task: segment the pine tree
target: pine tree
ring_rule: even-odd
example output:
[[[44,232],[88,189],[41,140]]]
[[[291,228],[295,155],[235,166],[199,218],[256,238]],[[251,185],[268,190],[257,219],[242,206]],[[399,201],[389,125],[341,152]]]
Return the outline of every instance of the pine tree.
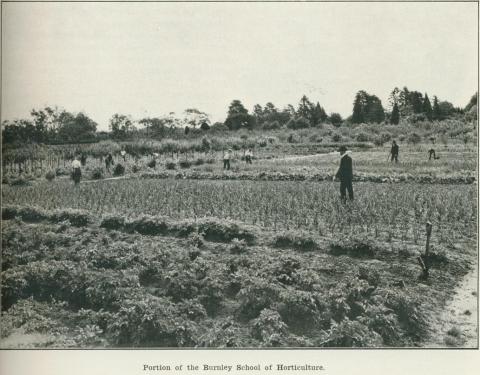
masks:
[[[362,91],[359,91],[356,95],[354,102],[352,117],[352,122],[355,123],[361,123],[365,122],[364,113],[364,107]]]
[[[425,93],[423,101],[423,111],[428,119],[431,120],[432,120],[432,115],[433,115],[431,103],[430,102],[427,93]]]
[[[400,117],[399,109],[397,103],[395,102],[393,106],[392,112],[391,114],[390,123],[396,125],[399,123]]]
[[[442,118],[442,113],[439,104],[438,99],[435,95],[434,98],[432,113],[432,119],[435,120],[441,120]]]

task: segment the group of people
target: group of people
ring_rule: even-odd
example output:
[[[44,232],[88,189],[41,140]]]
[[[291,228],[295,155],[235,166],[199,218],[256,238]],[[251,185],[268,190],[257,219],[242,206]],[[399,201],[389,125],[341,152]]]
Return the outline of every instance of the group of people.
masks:
[[[348,191],[348,197],[350,200],[354,200],[353,186],[352,181],[353,181],[352,158],[347,154],[347,150],[345,146],[341,146],[339,149],[340,155],[341,156],[339,169],[333,178],[334,182],[337,177],[340,181],[340,193],[342,202],[346,202]],[[389,156],[391,162],[398,163],[399,151],[399,147],[395,140],[393,140],[392,143]],[[429,160],[433,159],[436,160],[440,158],[435,154],[435,150],[433,148],[428,151],[429,155]]]
[[[232,149],[229,149],[224,152],[223,157],[223,169],[230,170],[230,161],[232,157],[233,151],[232,153]],[[251,148],[250,148],[245,151],[245,162],[248,164],[252,164],[253,152]]]

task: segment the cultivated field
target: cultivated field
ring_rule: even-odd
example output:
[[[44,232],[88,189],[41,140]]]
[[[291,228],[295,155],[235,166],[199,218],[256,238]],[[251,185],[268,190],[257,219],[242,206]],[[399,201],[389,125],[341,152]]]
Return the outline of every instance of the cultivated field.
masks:
[[[468,346],[460,324],[441,328],[434,323],[464,277],[474,270],[477,259],[476,239],[477,211],[476,150],[459,143],[437,149],[441,159],[428,161],[428,144],[402,147],[398,166],[387,161],[388,149],[375,147],[354,150],[355,200],[344,205],[339,200],[338,183],[330,181],[338,165],[338,155],[330,152],[303,156],[283,154],[270,147],[255,152],[254,164],[246,166],[239,151],[231,171],[222,171],[220,152],[177,157],[159,155],[154,166],[148,165],[154,156],[114,160],[127,168],[121,179],[105,179],[114,175],[104,170],[92,179],[91,174],[103,167],[103,161],[90,156],[84,169],[86,180],[76,187],[68,177],[45,178],[2,185],[2,347],[181,347],[249,347],[290,346],[339,347],[428,346],[438,341],[446,346]],[[429,255],[425,255],[425,222],[433,223]],[[428,279],[423,277],[419,259],[430,267]]]

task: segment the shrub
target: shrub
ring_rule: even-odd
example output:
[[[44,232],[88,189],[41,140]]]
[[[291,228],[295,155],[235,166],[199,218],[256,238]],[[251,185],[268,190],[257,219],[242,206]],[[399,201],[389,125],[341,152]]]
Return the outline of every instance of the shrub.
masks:
[[[207,164],[213,164],[215,163],[215,159],[211,158],[208,158],[206,161]]]
[[[140,167],[136,164],[134,164],[132,168],[132,172],[135,173],[139,172],[140,171]]]
[[[265,346],[273,347],[285,345],[285,337],[288,336],[288,326],[283,321],[280,315],[277,311],[266,308],[262,310],[257,318],[252,321],[252,336],[257,339],[262,341]]]
[[[197,166],[203,165],[205,163],[204,159],[200,158],[199,158],[195,160],[194,164]]]
[[[369,138],[367,134],[365,133],[359,133],[358,135],[357,133],[356,140],[359,142],[368,142],[369,140]]]
[[[71,172],[66,169],[61,167],[57,167],[59,168],[56,168],[55,173],[57,177],[60,176],[69,176]]]
[[[203,233],[193,232],[192,232],[189,237],[189,241],[194,247],[201,248],[205,245],[203,235]]]
[[[332,141],[335,142],[340,142],[342,140],[342,136],[340,134],[336,133],[332,135]]]
[[[287,138],[287,142],[290,143],[297,143],[297,140],[294,134],[292,132]]]
[[[421,136],[416,133],[411,133],[408,137],[408,142],[415,145],[421,142]]]
[[[262,124],[262,129],[267,130],[277,130],[281,128],[281,124],[276,120],[274,121],[267,121]]]
[[[343,120],[340,114],[336,113],[332,113],[330,116],[330,121],[332,124],[333,125],[337,127],[340,126],[343,121]]]
[[[300,251],[312,251],[318,248],[318,245],[313,237],[306,232],[290,232],[292,231],[277,235],[274,240],[274,246],[280,248],[293,248]]]
[[[240,291],[238,292],[237,297],[239,304],[238,312],[244,317],[248,319],[252,319],[257,317],[263,309],[269,308],[278,298],[279,293],[279,289],[266,280],[258,278],[252,278],[247,280],[246,280]]]
[[[247,252],[247,248],[245,240],[240,240],[236,238],[233,238],[230,248],[230,252],[233,254],[242,254]]]
[[[67,210],[54,211],[50,218],[51,221],[59,223],[68,220],[72,225],[77,226],[85,226],[93,222],[93,218],[90,215],[88,211],[73,209],[65,209]]]
[[[188,160],[183,160],[179,161],[179,166],[183,169],[187,169],[191,167],[192,163]]]
[[[322,342],[320,346],[329,347],[374,347],[382,345],[382,340],[379,334],[371,330],[365,325],[357,321],[352,321],[346,318],[340,323],[333,322],[333,323],[328,333],[327,339]]]
[[[91,179],[95,180],[102,179],[104,177],[104,173],[103,168],[99,167],[96,167],[96,168],[92,170],[91,175]]]
[[[17,178],[14,178],[9,181],[9,184],[12,186],[27,186],[31,185],[31,183],[26,177],[22,176],[18,176]]]
[[[100,225],[103,229],[104,228],[112,230],[120,230],[124,228],[125,224],[125,218],[121,216],[110,215],[103,218],[103,219]]]
[[[323,308],[317,303],[316,299],[312,293],[304,291],[290,290],[284,290],[280,296],[280,301],[278,308],[278,310],[283,320],[287,323],[289,327],[298,332],[304,332],[313,329],[321,321],[321,311]]]
[[[120,176],[124,175],[125,171],[125,167],[121,164],[119,163],[114,167],[113,171],[113,175],[116,176]]]
[[[165,166],[167,170],[175,170],[176,168],[176,164],[172,161],[168,161],[170,162],[166,162]]]
[[[201,232],[205,233],[205,239],[210,241],[229,242],[236,238],[240,240],[245,240],[249,244],[253,244],[255,238],[253,234],[236,223],[231,221],[222,221],[215,219],[212,218],[204,220],[198,222],[198,227]]]
[[[330,252],[334,255],[348,255],[354,257],[364,257],[371,258],[375,256],[378,250],[376,246],[372,241],[368,239],[358,238],[351,238],[349,239],[333,241],[330,245]]]
[[[48,171],[45,176],[45,178],[49,181],[53,181],[51,180],[55,179],[56,175],[54,171]]]
[[[154,169],[156,166],[156,161],[157,160],[154,159],[150,160],[147,164],[148,167]]]

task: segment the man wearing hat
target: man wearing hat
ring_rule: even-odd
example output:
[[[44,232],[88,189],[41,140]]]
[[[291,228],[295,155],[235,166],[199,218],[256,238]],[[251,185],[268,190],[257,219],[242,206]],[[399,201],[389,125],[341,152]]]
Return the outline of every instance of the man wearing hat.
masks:
[[[342,202],[346,203],[346,191],[348,190],[349,199],[352,200],[354,199],[352,181],[353,177],[352,166],[352,158],[345,152],[347,151],[346,147],[342,145],[339,150],[341,157],[340,166],[334,178],[340,178],[340,188],[341,198]]]

